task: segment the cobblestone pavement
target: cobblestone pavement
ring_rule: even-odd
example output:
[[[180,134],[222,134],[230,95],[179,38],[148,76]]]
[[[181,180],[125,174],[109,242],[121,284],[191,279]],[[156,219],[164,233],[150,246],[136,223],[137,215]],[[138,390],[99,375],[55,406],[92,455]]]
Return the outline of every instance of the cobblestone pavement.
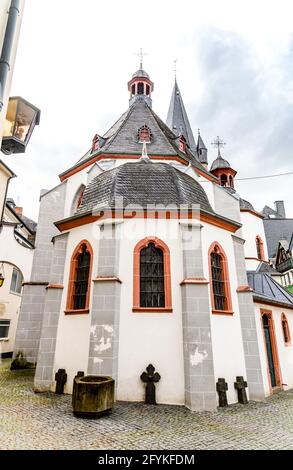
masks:
[[[238,405],[219,410],[218,412],[192,413],[183,406],[129,404],[117,403],[112,414],[96,420],[75,418],[71,411],[71,396],[56,396],[52,394],[35,394],[32,389],[33,377],[32,371],[10,372],[9,368],[10,362],[6,360],[0,363],[0,449],[143,449],[191,450],[200,449],[293,449],[293,392],[282,392],[261,403],[252,402],[245,406]]]

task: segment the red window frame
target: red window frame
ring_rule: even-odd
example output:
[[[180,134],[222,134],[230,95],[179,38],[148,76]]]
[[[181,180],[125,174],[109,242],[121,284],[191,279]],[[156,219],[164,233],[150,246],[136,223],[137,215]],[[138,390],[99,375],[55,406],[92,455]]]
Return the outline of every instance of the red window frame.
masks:
[[[170,261],[170,252],[168,247],[163,241],[156,237],[147,237],[137,243],[134,249],[133,281],[133,312],[151,312],[155,313],[160,312],[172,312],[171,280]],[[155,308],[147,307],[140,307],[140,253],[142,249],[147,247],[150,243],[154,244],[156,248],[160,248],[163,252],[164,268],[164,278],[165,300],[165,307],[153,307]]]

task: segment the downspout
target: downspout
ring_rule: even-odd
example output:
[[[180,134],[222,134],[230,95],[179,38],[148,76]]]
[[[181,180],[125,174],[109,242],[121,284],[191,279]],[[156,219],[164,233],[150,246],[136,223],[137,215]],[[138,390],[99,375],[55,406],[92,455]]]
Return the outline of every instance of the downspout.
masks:
[[[4,91],[6,86],[7,76],[10,69],[10,61],[13,43],[19,12],[20,14],[20,0],[11,0],[11,4],[8,12],[8,16],[5,34],[1,53],[0,62],[0,112],[2,111],[3,105],[4,95]]]

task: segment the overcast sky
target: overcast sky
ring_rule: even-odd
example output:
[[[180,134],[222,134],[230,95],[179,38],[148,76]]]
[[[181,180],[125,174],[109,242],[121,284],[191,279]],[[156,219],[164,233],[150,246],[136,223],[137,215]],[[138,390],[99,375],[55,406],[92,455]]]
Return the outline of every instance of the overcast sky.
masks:
[[[165,121],[174,81],[173,62],[177,58],[177,79],[194,133],[200,128],[202,136],[209,150],[209,164],[216,156],[216,150],[209,144],[218,134],[227,144],[222,154],[238,172],[239,178],[273,174],[293,171],[293,2],[289,0],[268,1],[232,0],[131,1],[71,0],[26,0],[25,9],[11,95],[21,95],[41,109],[41,124],[35,130],[25,154],[1,157],[18,176],[11,183],[9,193],[29,217],[37,219],[40,189],[50,188],[59,183],[58,174],[74,164],[88,149],[95,133],[103,134],[128,107],[127,82],[140,63],[136,54],[141,46],[148,54],[144,60],[144,66],[154,82],[153,109]],[[260,211],[266,203],[272,207],[275,200],[285,199],[287,214],[293,218],[293,175],[259,180],[237,181],[237,191]]]

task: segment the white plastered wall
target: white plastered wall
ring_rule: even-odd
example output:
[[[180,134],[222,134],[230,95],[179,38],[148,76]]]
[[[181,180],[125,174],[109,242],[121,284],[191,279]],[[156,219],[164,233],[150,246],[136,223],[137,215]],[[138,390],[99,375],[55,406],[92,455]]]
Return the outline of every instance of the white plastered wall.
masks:
[[[268,258],[268,254],[266,241],[263,223],[263,219],[249,212],[241,211],[242,235],[246,241],[244,246],[245,254],[245,258],[255,258],[253,259],[246,259],[246,264],[247,270],[256,270],[260,262],[257,259],[256,238],[258,236],[260,236],[263,242],[264,255],[267,262]]]
[[[227,395],[229,403],[237,402],[237,393],[233,386],[237,376],[243,376],[246,380],[246,372],[239,312],[239,308],[237,294],[237,276],[232,237],[230,232],[224,230],[207,224],[203,224],[202,237],[204,268],[204,275],[209,280],[209,264],[208,252],[211,245],[215,241],[219,243],[225,252],[228,263],[229,276],[233,315],[211,314],[212,339],[214,363],[215,381],[219,378],[224,378],[228,384],[228,390]]]

